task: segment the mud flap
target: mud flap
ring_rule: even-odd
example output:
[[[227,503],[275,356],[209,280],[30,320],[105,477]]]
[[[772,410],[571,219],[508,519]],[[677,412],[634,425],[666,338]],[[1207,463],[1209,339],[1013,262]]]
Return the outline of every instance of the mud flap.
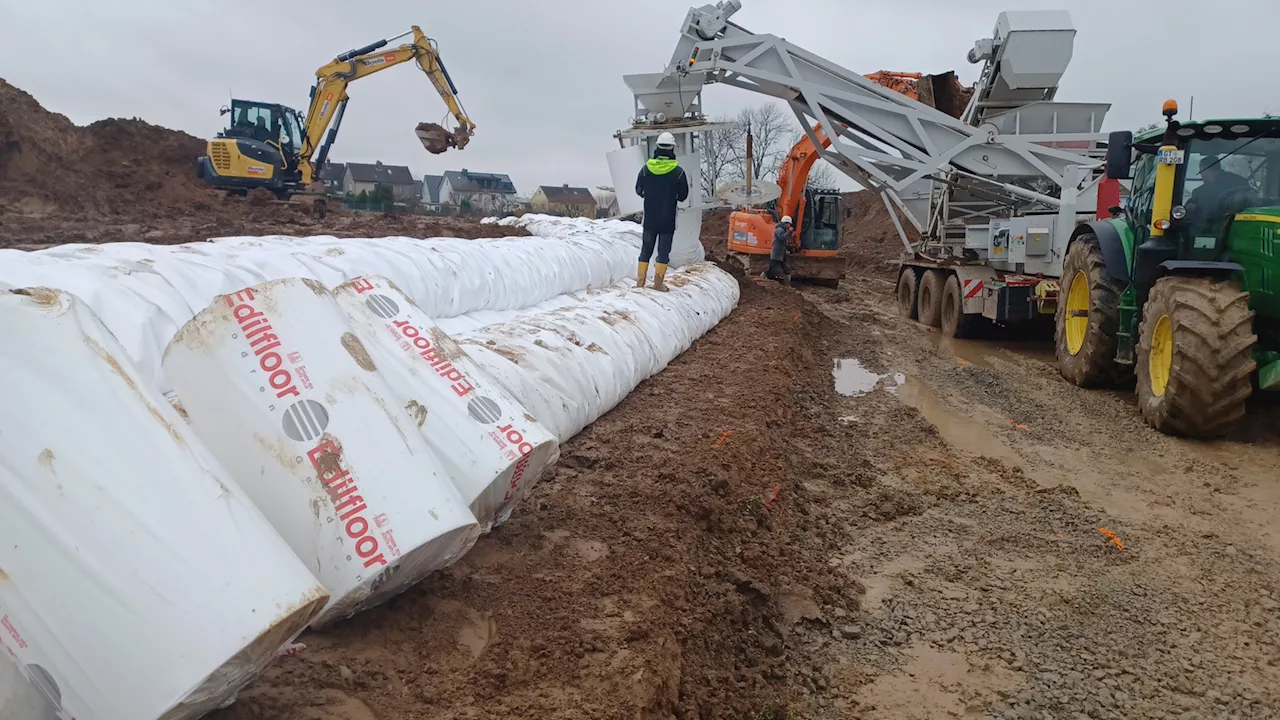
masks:
[[[995,280],[997,276],[996,272],[989,267],[973,265],[971,266],[960,266],[953,268],[960,282],[962,299],[962,311],[966,314],[982,314],[984,309],[984,285],[989,281]]]

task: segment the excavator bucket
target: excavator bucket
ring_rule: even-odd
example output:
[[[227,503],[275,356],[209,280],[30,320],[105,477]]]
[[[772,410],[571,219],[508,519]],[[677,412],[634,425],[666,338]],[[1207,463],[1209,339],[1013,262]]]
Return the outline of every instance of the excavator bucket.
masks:
[[[442,154],[450,148],[464,149],[470,137],[470,133],[461,127],[456,128],[452,133],[439,124],[433,123],[421,123],[416,126],[415,131],[427,151],[433,154]]]
[[[962,85],[953,71],[934,75],[923,75],[918,82],[917,90],[919,101],[954,117],[958,118],[962,116],[972,94],[972,90]]]

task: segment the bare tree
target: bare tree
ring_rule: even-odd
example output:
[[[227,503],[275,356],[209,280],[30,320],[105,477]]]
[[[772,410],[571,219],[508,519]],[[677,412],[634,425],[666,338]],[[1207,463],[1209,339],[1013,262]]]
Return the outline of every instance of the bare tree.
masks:
[[[773,179],[794,142],[794,123],[776,104],[763,104],[743,109],[738,116],[738,121],[743,127],[743,140],[735,145],[736,164],[741,177],[745,177],[746,161],[745,133],[748,127],[753,137],[752,173],[754,178]]]
[[[733,128],[723,128],[701,132],[698,137],[701,172],[701,190],[703,198],[713,198],[720,186],[742,176],[738,171],[736,145],[741,142],[742,132]]]
[[[807,187],[817,189],[836,189],[838,181],[839,173],[827,160],[819,159],[812,167],[809,173],[807,183]]]

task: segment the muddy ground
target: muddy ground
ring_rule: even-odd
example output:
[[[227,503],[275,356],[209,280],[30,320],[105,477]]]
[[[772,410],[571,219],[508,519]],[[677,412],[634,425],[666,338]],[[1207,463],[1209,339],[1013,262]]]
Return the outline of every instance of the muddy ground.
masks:
[[[1275,532],[1280,432],[1275,406],[1258,406],[1250,427],[1228,441],[1204,445],[1162,436],[1143,426],[1128,394],[1078,391],[1057,377],[1049,345],[1032,341],[951,343],[893,314],[890,281],[858,275],[839,290],[788,289],[747,280],[739,309],[688,352],[563,448],[563,459],[507,524],[484,540],[460,564],[388,605],[304,638],[305,652],[279,661],[218,720],[395,720],[413,718],[1186,718],[1274,717],[1280,704],[1280,533]]]

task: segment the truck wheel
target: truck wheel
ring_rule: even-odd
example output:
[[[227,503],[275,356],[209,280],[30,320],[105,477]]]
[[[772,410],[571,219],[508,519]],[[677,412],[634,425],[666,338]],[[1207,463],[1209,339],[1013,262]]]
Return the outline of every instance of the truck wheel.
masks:
[[[930,327],[939,327],[941,323],[943,291],[946,278],[944,271],[930,270],[924,273],[920,281],[918,297],[918,321]]]
[[[1256,367],[1252,352],[1258,338],[1253,332],[1253,313],[1249,308],[1249,295],[1234,281],[1199,277],[1164,277],[1156,282],[1146,303],[1141,324],[1137,366],[1139,407],[1145,422],[1161,432],[1199,438],[1222,435],[1244,416],[1246,401],[1252,393],[1251,376]]]
[[[917,294],[918,276],[913,267],[904,267],[901,272],[897,287],[897,304],[899,317],[910,320],[917,317]]]
[[[1109,387],[1125,383],[1133,375],[1130,367],[1116,362],[1116,337],[1120,323],[1120,296],[1125,286],[1107,273],[1103,256],[1095,235],[1087,232],[1072,243],[1065,259],[1055,319],[1055,343],[1059,372],[1066,380],[1080,387]]]
[[[941,304],[941,326],[944,336],[958,338],[966,338],[972,334],[975,316],[964,313],[960,281],[955,274],[949,274],[944,285]]]

